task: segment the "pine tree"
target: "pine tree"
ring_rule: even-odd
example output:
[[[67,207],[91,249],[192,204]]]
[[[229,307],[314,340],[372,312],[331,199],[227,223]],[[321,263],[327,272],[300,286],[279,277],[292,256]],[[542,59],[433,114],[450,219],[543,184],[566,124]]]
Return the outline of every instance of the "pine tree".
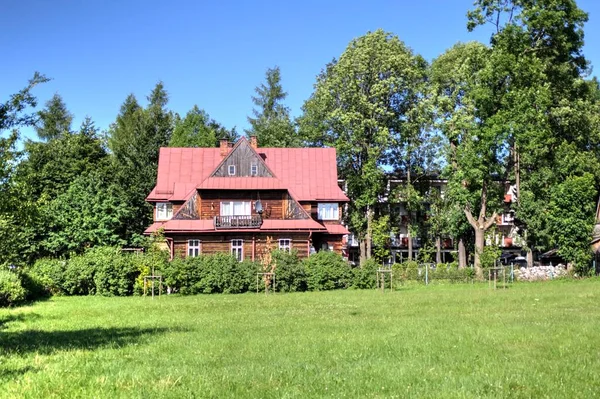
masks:
[[[251,125],[250,129],[245,131],[248,136],[256,135],[260,146],[265,147],[294,147],[300,145],[300,139],[292,122],[291,122],[289,109],[282,104],[288,94],[282,90],[281,77],[279,66],[274,68],[268,69],[266,73],[266,82],[262,84],[255,89],[257,96],[251,98],[256,108],[252,110],[254,117],[248,117],[248,121]]]
[[[47,140],[60,137],[71,132],[71,127],[73,116],[68,110],[61,96],[55,93],[54,96],[46,103],[46,107],[42,110],[38,112],[38,120],[35,125],[35,129],[39,138],[43,140]]]

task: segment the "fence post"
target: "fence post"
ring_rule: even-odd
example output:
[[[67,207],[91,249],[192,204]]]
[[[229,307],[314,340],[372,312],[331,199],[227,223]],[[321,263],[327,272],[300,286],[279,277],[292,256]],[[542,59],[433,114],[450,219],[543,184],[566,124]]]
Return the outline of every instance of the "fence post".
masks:
[[[426,287],[428,284],[428,271],[429,265],[427,264],[425,264],[425,277]]]

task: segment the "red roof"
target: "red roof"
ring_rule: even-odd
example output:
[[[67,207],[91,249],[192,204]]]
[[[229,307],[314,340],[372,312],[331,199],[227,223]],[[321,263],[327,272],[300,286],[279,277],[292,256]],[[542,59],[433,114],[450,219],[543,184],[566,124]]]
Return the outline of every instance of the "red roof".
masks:
[[[208,178],[222,160],[219,148],[160,148],[157,183],[147,198],[148,201],[184,201],[194,188],[217,189],[287,189],[300,201],[349,201],[338,185],[337,176],[336,150],[332,148],[261,148],[255,149],[276,176],[275,178],[253,177],[240,177]]]
[[[338,234],[343,235],[350,234],[350,233],[343,225],[337,224],[326,224],[325,226],[329,234]]]

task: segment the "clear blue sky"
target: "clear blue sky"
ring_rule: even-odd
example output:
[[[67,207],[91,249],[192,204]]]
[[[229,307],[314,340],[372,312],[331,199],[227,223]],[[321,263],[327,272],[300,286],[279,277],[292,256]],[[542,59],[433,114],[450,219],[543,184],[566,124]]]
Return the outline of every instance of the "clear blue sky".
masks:
[[[55,92],[60,94],[75,117],[74,129],[87,114],[104,130],[113,122],[125,97],[131,92],[142,102],[158,80],[162,80],[170,95],[170,109],[183,115],[195,104],[204,109],[216,120],[229,128],[237,126],[240,133],[247,127],[246,117],[251,114],[253,89],[263,81],[266,69],[277,65],[281,67],[283,87],[289,93],[286,102],[295,117],[300,114],[302,105],[312,92],[316,76],[329,60],[340,55],[352,39],[379,28],[395,34],[416,52],[431,60],[459,41],[478,40],[488,44],[490,31],[481,28],[470,34],[466,29],[466,11],[472,8],[472,0],[318,1],[233,1],[126,1],[4,0],[0,10],[0,40],[2,44],[0,68],[0,101],[22,88],[36,69],[54,80],[34,90],[42,106]],[[586,26],[585,56],[600,69],[600,2],[594,0],[578,0],[579,7],[590,13],[590,20]]]

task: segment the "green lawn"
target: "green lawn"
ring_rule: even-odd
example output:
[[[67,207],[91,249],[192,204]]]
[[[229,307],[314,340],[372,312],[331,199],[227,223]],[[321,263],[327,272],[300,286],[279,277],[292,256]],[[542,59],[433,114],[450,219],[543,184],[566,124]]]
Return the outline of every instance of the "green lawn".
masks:
[[[57,397],[179,397],[439,397],[553,397],[584,398],[600,396],[600,279],[513,285],[509,289],[492,291],[485,285],[414,286],[391,292],[349,290],[345,291],[270,295],[258,294],[167,297],[152,301],[148,298],[58,297],[26,307],[0,310],[0,396],[40,398]]]

